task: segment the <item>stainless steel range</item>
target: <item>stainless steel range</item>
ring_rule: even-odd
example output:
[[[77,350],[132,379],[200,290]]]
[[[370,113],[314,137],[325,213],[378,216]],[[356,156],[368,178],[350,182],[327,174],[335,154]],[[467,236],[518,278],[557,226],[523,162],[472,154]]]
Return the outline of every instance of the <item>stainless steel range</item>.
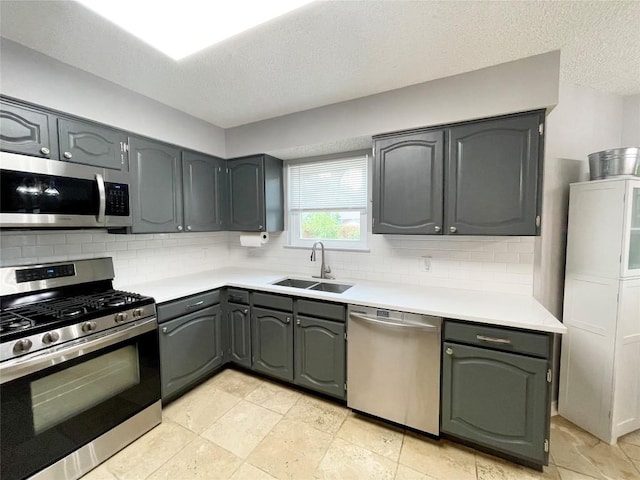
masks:
[[[42,478],[77,478],[150,429],[161,421],[158,337],[155,303],[152,298],[113,289],[114,272],[111,257],[0,269],[1,303],[0,320],[0,450],[1,458],[0,475],[3,479]]]

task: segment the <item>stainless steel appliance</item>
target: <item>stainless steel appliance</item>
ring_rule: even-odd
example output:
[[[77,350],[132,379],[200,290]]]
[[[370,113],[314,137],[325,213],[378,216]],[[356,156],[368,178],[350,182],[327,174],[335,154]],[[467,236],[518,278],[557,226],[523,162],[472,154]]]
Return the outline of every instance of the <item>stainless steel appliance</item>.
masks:
[[[58,479],[77,478],[161,422],[159,355],[156,310],[153,298],[112,289],[114,273],[111,257],[0,269],[0,284],[2,288],[0,320],[0,476],[3,480],[22,479],[28,477]]]
[[[439,435],[439,411],[440,389],[441,318],[375,308],[350,305],[348,309],[347,403],[350,408],[420,430],[435,435]]]
[[[128,175],[120,172],[95,167],[25,156],[0,151],[0,179],[1,183],[0,220],[0,227],[56,227],[60,228],[75,227],[122,227],[131,226],[132,222],[130,213]]]

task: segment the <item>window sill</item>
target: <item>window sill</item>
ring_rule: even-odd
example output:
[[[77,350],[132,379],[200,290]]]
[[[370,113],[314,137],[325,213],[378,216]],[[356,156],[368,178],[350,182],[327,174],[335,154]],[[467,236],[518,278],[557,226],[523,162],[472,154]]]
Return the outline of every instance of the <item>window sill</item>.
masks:
[[[336,251],[369,253],[371,249],[365,248],[340,248],[325,246],[325,251]],[[288,249],[310,250],[313,247],[288,245],[284,245],[283,248]]]

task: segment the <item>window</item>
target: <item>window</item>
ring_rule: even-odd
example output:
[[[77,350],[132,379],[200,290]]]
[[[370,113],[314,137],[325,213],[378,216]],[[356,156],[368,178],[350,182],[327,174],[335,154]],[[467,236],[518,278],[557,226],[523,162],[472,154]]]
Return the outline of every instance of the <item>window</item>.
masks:
[[[366,154],[347,158],[301,163],[288,163],[288,197],[290,246],[312,246],[315,241],[320,240],[329,248],[352,249],[365,249],[367,245],[367,168],[368,158]]]

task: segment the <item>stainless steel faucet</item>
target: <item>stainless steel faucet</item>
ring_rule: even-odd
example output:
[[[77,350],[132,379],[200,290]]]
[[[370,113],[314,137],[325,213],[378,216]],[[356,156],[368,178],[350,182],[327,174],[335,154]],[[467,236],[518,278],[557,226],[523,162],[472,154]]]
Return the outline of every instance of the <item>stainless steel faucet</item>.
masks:
[[[325,252],[324,245],[321,241],[317,241],[313,244],[312,249],[310,261],[316,261],[316,246],[319,244],[321,248],[321,268],[319,276],[313,276],[313,278],[330,279],[335,277],[329,275],[331,271],[330,267],[325,265]]]

